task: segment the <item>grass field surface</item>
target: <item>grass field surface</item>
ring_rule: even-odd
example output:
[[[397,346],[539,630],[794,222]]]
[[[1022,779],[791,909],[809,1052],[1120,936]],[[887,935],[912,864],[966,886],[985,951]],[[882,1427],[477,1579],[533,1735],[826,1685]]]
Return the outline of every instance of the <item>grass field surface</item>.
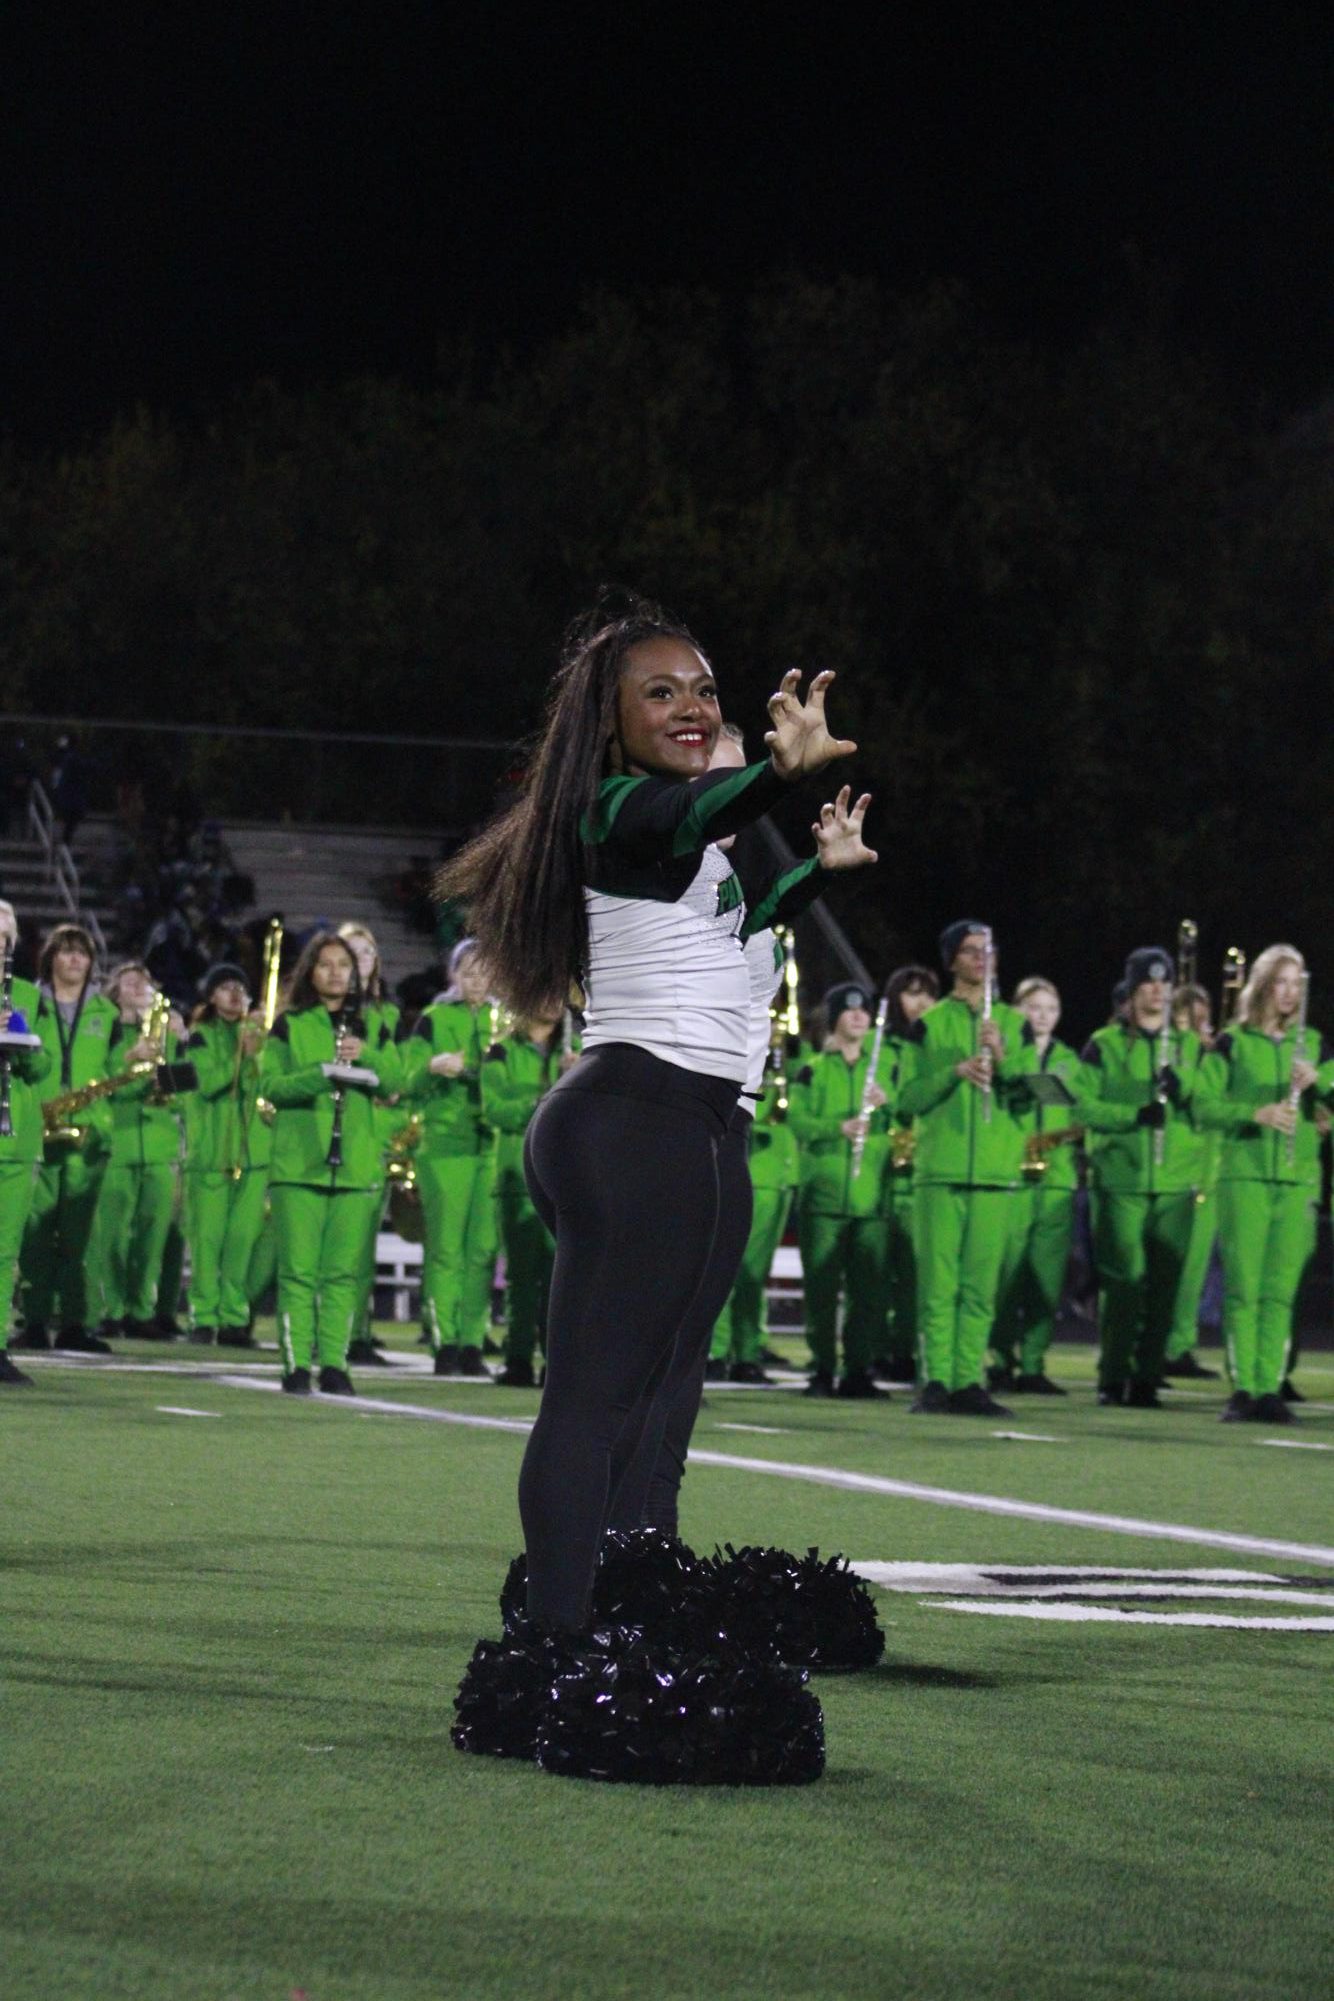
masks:
[[[875,1592],[889,1647],[878,1670],[815,1680],[827,1717],[828,1775],[808,1789],[667,1792],[594,1785],[456,1753],[448,1742],[452,1697],[475,1639],[500,1629],[495,1596],[520,1536],[513,1493],[524,1433],[439,1418],[531,1419],[537,1394],[429,1377],[405,1348],[397,1368],[353,1373],[384,1410],[273,1394],[277,1358],[144,1346],[107,1365],[35,1359],[36,1387],[0,1397],[0,1634],[5,1686],[0,1889],[0,1996],[195,2001],[417,2001],[417,1997],[905,1997],[1189,1997],[1189,2001],[1326,1996],[1331,1991],[1329,1687],[1334,1650],[1334,1452],[1334,1393],[1328,1355],[1304,1367],[1301,1427],[1219,1426],[1222,1395],[1174,1394],[1160,1413],[1095,1409],[1086,1349],[1053,1358],[1069,1400],[1016,1400],[1010,1421],[910,1418],[903,1394],[885,1406],[810,1402],[794,1390],[711,1390],[695,1438],[701,1456],[686,1483],[682,1530],[698,1549],[747,1540],[839,1551],[866,1565],[947,1564],[987,1572],[978,1600],[964,1572]],[[1156,1572],[1164,1595],[1128,1596],[1144,1579],[1079,1578],[1072,1567]],[[990,1501],[1105,1518],[1095,1524],[989,1510]],[[841,1473],[912,1486],[914,1493],[824,1484]],[[1273,1628],[1169,1623],[1197,1616],[1273,1620]],[[1046,1566],[1043,1579],[996,1580],[997,1566]],[[1209,1579],[1219,1569],[1285,1585]]]

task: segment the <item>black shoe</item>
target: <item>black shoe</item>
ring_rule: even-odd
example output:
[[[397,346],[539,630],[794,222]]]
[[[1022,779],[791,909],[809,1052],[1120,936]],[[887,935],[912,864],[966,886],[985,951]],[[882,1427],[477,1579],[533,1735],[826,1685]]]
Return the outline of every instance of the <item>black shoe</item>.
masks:
[[[1121,1407],[1126,1401],[1127,1384],[1123,1382],[1105,1382],[1099,1384],[1096,1402],[1103,1407]]]
[[[175,1338],[175,1332],[164,1332],[156,1320],[140,1320],[127,1317],[122,1324],[122,1331],[125,1338],[149,1342],[168,1342]]]
[[[724,1358],[711,1356],[706,1360],[704,1375],[704,1381],[720,1382],[728,1379],[728,1364]]]
[[[5,1350],[0,1350],[0,1385],[19,1386],[31,1386],[33,1379],[14,1364]]]
[[[187,1336],[188,1343],[192,1345],[208,1346],[213,1345],[217,1336],[217,1330],[210,1326],[198,1326],[191,1329]]]
[[[1220,1371],[1200,1364],[1193,1352],[1188,1352],[1173,1360],[1166,1361],[1163,1366],[1163,1377],[1168,1378],[1210,1380],[1219,1380]]]
[[[357,1393],[350,1377],[345,1370],[332,1366],[323,1366],[320,1370],[318,1381],[318,1388],[321,1394],[337,1396],[355,1396]]]
[[[490,1379],[491,1373],[484,1362],[482,1349],[474,1346],[464,1346],[459,1349],[457,1372],[461,1377]]]
[[[1286,1403],[1301,1403],[1307,1400],[1303,1393],[1299,1391],[1293,1383],[1291,1377],[1286,1377],[1281,1386],[1279,1394]]]
[[[311,1392],[311,1377],[310,1370],[306,1368],[297,1368],[282,1377],[282,1391],[291,1395],[308,1396]]]
[[[359,1337],[350,1344],[348,1352],[348,1361],[365,1366],[391,1366],[387,1357],[372,1340],[366,1337]]]
[[[986,1374],[986,1385],[988,1389],[1014,1390],[1016,1382],[1016,1373],[1009,1364],[999,1364],[988,1367]]]
[[[495,1378],[498,1384],[509,1387],[535,1387],[535,1373],[531,1360],[516,1359],[508,1362]]]
[[[49,1352],[50,1343],[46,1327],[41,1323],[32,1323],[13,1336],[10,1344],[12,1348],[27,1352]]]
[[[433,1369],[434,1374],[439,1377],[451,1377],[460,1374],[460,1355],[457,1345],[449,1345],[440,1348],[435,1354]]]
[[[952,1407],[950,1394],[942,1383],[936,1380],[924,1383],[909,1407],[910,1414],[947,1414]]]
[[[1249,1421],[1253,1415],[1253,1400],[1250,1393],[1240,1390],[1233,1393],[1221,1414],[1220,1421],[1226,1423]]]
[[[80,1327],[61,1329],[55,1338],[54,1346],[57,1351],[62,1351],[93,1354],[108,1354],[112,1352],[109,1343]]]
[[[888,1358],[883,1365],[876,1364],[874,1370],[877,1379],[895,1386],[910,1387],[914,1386],[917,1380],[915,1363],[911,1358]]]
[[[497,1357],[503,1355],[503,1346],[489,1334],[484,1339],[482,1350],[485,1357]]]
[[[1127,1406],[1138,1409],[1157,1409],[1162,1408],[1156,1381],[1148,1379],[1134,1379],[1127,1385],[1124,1400]]]
[[[974,1384],[950,1393],[948,1408],[952,1413],[988,1417],[1000,1416],[1007,1417],[1011,1415],[1010,1409],[997,1402],[981,1384]]]
[[[1068,1395],[1067,1391],[1041,1372],[1019,1374],[1012,1387],[1016,1393],[1037,1395],[1063,1397]]]
[[[173,1314],[157,1314],[154,1323],[156,1334],[153,1338],[170,1341],[180,1338],[183,1330]]]
[[[834,1379],[831,1371],[819,1369],[813,1371],[804,1391],[805,1396],[827,1398],[835,1395]]]
[[[758,1361],[736,1361],[727,1368],[727,1380],[734,1383],[754,1385],[768,1385],[773,1381]]]
[[[877,1387],[868,1371],[863,1369],[846,1372],[838,1382],[836,1393],[839,1397],[857,1400],[867,1400],[871,1399],[890,1400],[888,1391]]]
[[[1254,1401],[1249,1414],[1250,1420],[1257,1423],[1279,1425],[1293,1425],[1296,1421],[1294,1414],[1280,1393],[1265,1393]]]
[[[217,1330],[217,1345],[245,1349],[256,1349],[259,1345],[249,1327],[222,1327]]]
[[[792,1366],[787,1357],[766,1346],[760,1350],[757,1359],[761,1366],[788,1368]]]

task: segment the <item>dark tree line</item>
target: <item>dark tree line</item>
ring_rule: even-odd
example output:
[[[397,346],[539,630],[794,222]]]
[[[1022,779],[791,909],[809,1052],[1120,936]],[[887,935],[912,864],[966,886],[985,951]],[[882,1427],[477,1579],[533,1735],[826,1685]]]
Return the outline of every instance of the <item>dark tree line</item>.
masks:
[[[1334,973],[1324,934],[1334,742],[1325,726],[1334,568],[1334,409],[1276,414],[1179,342],[1151,302],[1059,353],[994,336],[967,297],[949,287],[905,300],[858,281],[818,285],[790,277],[738,305],[687,292],[592,299],[570,329],[533,358],[482,369],[466,350],[445,352],[430,390],[370,379],[290,391],[263,382],[200,425],[139,411],[71,457],[0,456],[0,656],[9,707],[193,721],[517,737],[533,723],[561,625],[601,581],[633,583],[686,615],[715,660],[733,716],[761,727],[763,698],[785,664],[839,668],[838,718],[862,745],[855,775],[873,789],[881,869],[844,894],[844,917],[873,967],[928,952],[940,923],[959,913],[994,919],[1010,978],[1039,968],[1064,981],[1081,1026],[1098,1016],[1128,946],[1170,939],[1178,916],[1199,920],[1206,959],[1288,935],[1307,949],[1321,984]]]

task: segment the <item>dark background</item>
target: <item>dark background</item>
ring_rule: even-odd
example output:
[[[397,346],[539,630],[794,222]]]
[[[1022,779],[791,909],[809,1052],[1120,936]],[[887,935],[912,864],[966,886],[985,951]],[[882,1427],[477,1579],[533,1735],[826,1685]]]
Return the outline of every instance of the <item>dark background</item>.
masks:
[[[570,9],[537,25],[510,7],[279,4],[261,8],[7,9],[1,31],[6,289],[0,325],[0,657],[10,709],[511,738],[533,721],[562,623],[606,579],[643,586],[686,613],[717,663],[732,712],[754,717],[780,665],[832,663],[875,804],[883,868],[848,897],[849,924],[875,967],[925,952],[942,922],[964,911],[996,921],[1009,975],[1049,969],[1091,1022],[1128,948],[1198,917],[1205,960],[1291,932],[1333,978],[1324,942],[1334,439],[1330,337],[1331,34],[1318,7],[944,6],[888,9],[871,28],[820,10]],[[237,775],[212,759],[220,811]],[[432,822],[429,781],[403,809]]]

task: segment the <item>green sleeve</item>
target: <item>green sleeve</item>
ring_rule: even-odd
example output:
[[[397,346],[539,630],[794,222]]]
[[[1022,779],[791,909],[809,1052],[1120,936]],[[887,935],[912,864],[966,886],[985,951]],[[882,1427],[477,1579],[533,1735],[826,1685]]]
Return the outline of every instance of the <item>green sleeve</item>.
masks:
[[[934,1054],[924,1033],[920,1039],[904,1040],[896,1112],[901,1119],[929,1112],[951,1095],[961,1084],[951,1055],[939,1056],[933,1061]]]
[[[1086,1054],[1070,1083],[1077,1099],[1071,1115],[1072,1121],[1095,1133],[1114,1134],[1130,1132],[1137,1126],[1139,1106],[1110,1102],[1102,1096],[1102,1070],[1100,1062],[1090,1061]]]
[[[43,1081],[50,1073],[53,1067],[53,1059],[49,1050],[43,1045],[37,1048],[20,1048],[10,1052],[10,1063],[13,1074],[26,1084],[35,1086]]]
[[[277,1108],[311,1105],[330,1092],[332,1087],[319,1063],[293,1066],[290,1045],[286,1036],[275,1031],[269,1037],[264,1049],[260,1069],[260,1093]]]
[[[592,809],[582,822],[581,835],[589,845],[613,847],[644,861],[675,859],[697,852],[758,819],[790,789],[767,760],[760,764],[712,772],[690,781],[643,776],[620,776],[604,780]]]
[[[821,1110],[814,1074],[808,1069],[800,1073],[791,1086],[789,1097],[788,1123],[800,1146],[843,1137],[841,1129],[846,1113],[831,1115]]]
[[[503,1053],[497,1044],[482,1065],[480,1076],[482,1114],[487,1124],[499,1133],[517,1134],[525,1132],[542,1094],[540,1083],[526,1084],[514,1079]]]
[[[210,1036],[197,1029],[190,1037],[186,1046],[186,1057],[194,1064],[198,1080],[197,1090],[200,1100],[209,1101],[224,1097],[232,1087],[236,1069],[234,1052],[227,1052],[219,1036]]]
[[[818,898],[825,886],[816,854],[775,875],[757,896],[752,907],[749,903],[741,934],[743,940],[775,925],[789,924]]]

